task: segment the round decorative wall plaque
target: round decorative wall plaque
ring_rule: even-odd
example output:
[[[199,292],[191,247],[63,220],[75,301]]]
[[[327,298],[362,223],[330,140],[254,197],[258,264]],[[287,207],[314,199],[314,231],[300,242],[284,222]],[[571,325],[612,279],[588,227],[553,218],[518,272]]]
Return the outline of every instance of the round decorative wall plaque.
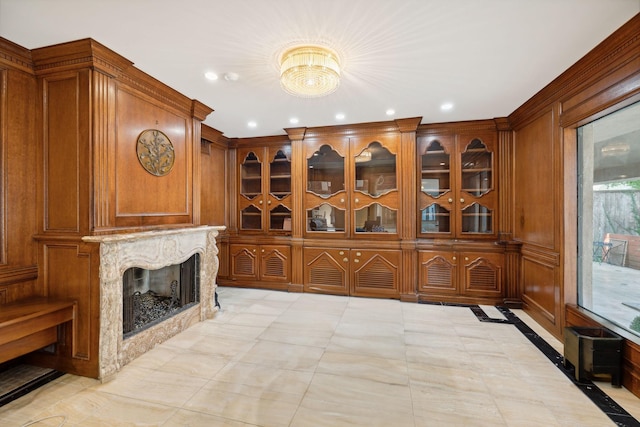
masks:
[[[138,160],[144,169],[155,176],[165,176],[170,172],[174,164],[175,156],[174,147],[166,134],[159,130],[153,129],[149,129],[144,131],[139,135],[136,148]]]

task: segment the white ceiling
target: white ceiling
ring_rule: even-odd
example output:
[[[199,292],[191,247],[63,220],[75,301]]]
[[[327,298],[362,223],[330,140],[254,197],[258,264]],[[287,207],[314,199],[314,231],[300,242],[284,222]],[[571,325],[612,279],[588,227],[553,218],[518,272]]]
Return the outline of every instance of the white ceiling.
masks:
[[[426,123],[482,119],[507,116],[623,24],[640,11],[640,0],[262,0],[0,0],[0,36],[30,49],[91,37],[134,63],[136,67],[191,98],[199,100],[215,110],[204,122],[231,137],[283,135],[283,128],[369,122],[421,116]],[[342,83],[336,92],[323,98],[301,99],[287,94],[279,87],[277,57],[285,47],[302,42],[324,42],[342,54],[344,66]],[[204,79],[205,71],[214,71],[222,77],[214,82]],[[236,82],[225,81],[222,74],[233,72],[240,76]],[[439,110],[444,101],[455,104],[449,113]],[[391,107],[396,113],[391,117],[384,113]],[[298,117],[299,124],[290,124],[290,117]],[[335,118],[337,112],[346,115],[342,121]],[[252,129],[246,125],[251,120],[258,125]]]

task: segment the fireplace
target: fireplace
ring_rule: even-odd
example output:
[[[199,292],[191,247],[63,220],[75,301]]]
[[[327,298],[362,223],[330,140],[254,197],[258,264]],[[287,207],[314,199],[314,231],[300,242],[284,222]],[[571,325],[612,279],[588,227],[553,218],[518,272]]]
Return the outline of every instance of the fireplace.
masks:
[[[137,267],[132,267],[126,270],[123,277],[123,338],[125,339],[174,315],[190,307],[199,301],[199,254],[194,254],[186,262],[171,265],[155,270]]]
[[[100,291],[99,378],[103,381],[108,381],[116,375],[120,368],[152,348],[196,323],[212,317],[216,311],[215,291],[218,268],[218,252],[215,238],[224,227],[216,226],[199,226],[132,233],[83,237],[85,242],[98,242],[100,246]],[[143,281],[146,274],[153,275],[166,268],[164,272],[158,274],[173,278],[169,280],[168,291],[162,290],[149,282],[133,292],[141,295],[151,289],[157,294],[168,294],[170,304],[172,299],[171,282],[178,280],[175,292],[180,300],[180,293],[190,294],[189,301],[166,316],[151,321],[134,332],[124,332],[124,319],[132,314],[124,314],[131,308],[125,304],[125,275]],[[182,277],[191,276],[195,284],[182,286]],[[171,271],[177,264],[179,272]],[[150,278],[155,281],[160,279]]]

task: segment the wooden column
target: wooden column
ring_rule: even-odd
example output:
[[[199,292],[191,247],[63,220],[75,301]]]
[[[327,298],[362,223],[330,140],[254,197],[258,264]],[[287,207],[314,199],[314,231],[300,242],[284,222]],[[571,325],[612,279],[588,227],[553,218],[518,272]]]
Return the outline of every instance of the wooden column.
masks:
[[[399,179],[399,187],[401,191],[401,196],[399,222],[399,235],[402,253],[401,264],[400,297],[401,301],[417,301],[418,267],[418,258],[416,248],[416,230],[417,177],[416,130],[421,121],[421,117],[397,120],[395,121],[401,134],[400,149]]]
[[[291,282],[289,286],[289,291],[294,292],[303,292],[303,239],[305,223],[304,219],[305,215],[303,201],[305,190],[303,187],[303,179],[305,163],[304,158],[303,141],[307,128],[291,128],[285,130],[290,138],[292,151],[291,158],[291,180],[292,202],[292,219],[291,242]]]

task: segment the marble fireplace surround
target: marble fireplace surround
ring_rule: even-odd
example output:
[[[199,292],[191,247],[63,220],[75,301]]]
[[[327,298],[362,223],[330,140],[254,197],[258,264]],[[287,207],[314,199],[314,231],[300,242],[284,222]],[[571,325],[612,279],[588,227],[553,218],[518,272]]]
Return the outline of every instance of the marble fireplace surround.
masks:
[[[150,350],[156,345],[181,332],[193,324],[212,317],[216,311],[215,302],[216,279],[219,265],[217,254],[216,237],[219,231],[224,230],[224,226],[200,226],[194,227],[110,235],[86,236],[82,240],[100,244],[100,321],[99,344],[99,378],[103,381],[108,381],[116,375],[120,368],[139,356]],[[128,268],[137,267],[153,270],[184,262],[196,253],[200,253],[200,302],[166,320],[123,340],[123,275]]]

